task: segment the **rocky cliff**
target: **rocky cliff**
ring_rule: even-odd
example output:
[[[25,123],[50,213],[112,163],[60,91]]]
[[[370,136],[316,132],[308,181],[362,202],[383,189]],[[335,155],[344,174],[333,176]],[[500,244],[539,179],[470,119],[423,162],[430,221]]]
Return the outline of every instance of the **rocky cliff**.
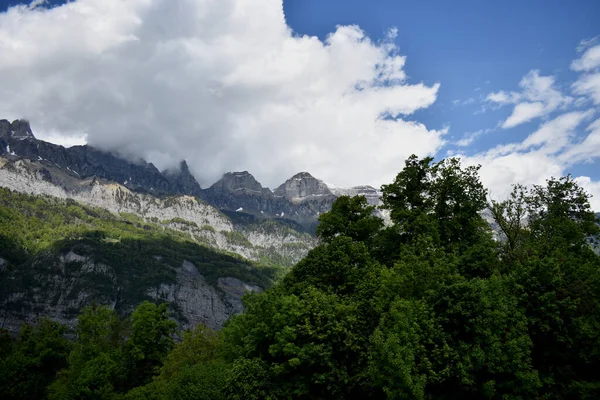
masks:
[[[336,197],[324,183],[306,172],[296,174],[273,191],[263,187],[248,171],[227,173],[218,181],[210,187],[203,190],[189,170],[187,163],[183,160],[178,169],[159,171],[153,164],[141,159],[133,160],[120,155],[111,153],[86,145],[67,148],[36,139],[27,121],[21,120],[12,121],[0,120],[0,155],[7,160],[27,159],[62,169],[64,173],[82,180],[94,178],[118,184],[133,192],[149,194],[158,197],[185,195],[197,197],[218,209],[247,213],[266,218],[281,218],[299,222],[305,229],[314,230],[319,215],[329,210]],[[53,174],[53,183],[70,191],[70,179],[56,179],[57,174]]]
[[[225,174],[222,178],[209,188],[203,191],[203,197],[209,203],[214,205],[220,209],[249,213],[264,218],[278,218],[299,222],[306,230],[314,230],[319,215],[329,210],[336,197],[323,182],[305,172],[294,175],[274,191],[264,187],[249,173],[245,171]]]
[[[183,219],[176,222],[148,222],[133,214],[113,213],[101,208],[88,206],[71,199],[20,194],[1,188],[0,193],[0,327],[15,331],[22,322],[34,322],[41,316],[47,316],[72,326],[80,309],[93,302],[109,305],[123,314],[127,314],[141,301],[151,299],[168,302],[178,322],[184,329],[200,322],[217,329],[232,315],[242,311],[241,297],[248,291],[260,291],[271,285],[279,269],[253,263],[242,257],[221,252],[203,244],[185,232],[171,229],[167,225],[183,223]]]
[[[101,178],[119,183],[131,190],[159,195],[173,195],[178,194],[199,195],[201,191],[200,186],[189,172],[184,161],[179,171],[168,171],[164,175],[153,164],[140,159],[132,160],[85,145],[67,148],[40,140],[35,138],[27,121],[16,120],[11,123],[6,120],[0,120],[0,155],[7,157],[25,158],[32,160],[43,160],[69,171],[83,179],[93,177]]]
[[[117,214],[124,213],[134,214],[149,222],[159,223],[168,228],[184,232],[196,241],[219,249],[238,254],[254,261],[285,266],[290,266],[305,256],[310,249],[316,245],[316,239],[308,233],[296,230],[287,224],[277,222],[264,224],[268,221],[254,220],[234,226],[230,218],[215,208],[194,197],[185,195],[158,198],[149,194],[135,192],[122,185],[94,177],[81,180],[73,171],[63,169],[45,160],[32,161],[25,159],[7,159],[0,156],[0,187],[5,187],[22,193],[51,196],[63,199],[70,199],[109,210]]]
[[[272,267],[291,266],[306,255],[318,242],[313,233],[320,214],[329,210],[337,196],[365,194],[371,204],[378,204],[380,192],[370,187],[333,189],[306,172],[296,174],[273,191],[264,187],[247,171],[227,173],[209,188],[202,190],[184,161],[174,170],[159,171],[154,165],[143,160],[131,160],[87,146],[62,147],[36,139],[27,121],[0,120],[0,187],[36,197],[24,197],[26,203],[40,201],[63,216],[66,228],[57,230],[46,225],[46,209],[23,210],[24,218],[34,218],[22,225],[23,232],[40,223],[39,232],[30,232],[19,239],[0,231],[0,327],[16,330],[19,324],[46,315],[72,326],[80,308],[93,301],[111,305],[125,314],[144,298],[168,301],[183,328],[201,322],[218,329],[228,317],[243,310],[240,299],[245,292],[262,290],[272,282]],[[22,203],[6,201],[0,205],[0,222],[9,232],[21,215],[13,212]],[[57,236],[45,239],[46,247],[38,248],[39,240],[23,245],[31,237],[49,234]],[[130,228],[135,230],[135,240],[126,239],[116,232],[131,235]],[[18,196],[0,189],[4,196]]]

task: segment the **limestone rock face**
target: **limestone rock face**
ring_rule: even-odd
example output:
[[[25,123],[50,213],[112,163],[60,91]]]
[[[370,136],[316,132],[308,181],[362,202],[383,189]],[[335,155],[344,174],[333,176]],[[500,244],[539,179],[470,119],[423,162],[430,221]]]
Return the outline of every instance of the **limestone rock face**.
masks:
[[[268,195],[271,191],[267,188],[263,188],[261,184],[247,171],[241,172],[230,172],[225,174],[221,179],[210,187],[216,192],[226,193],[230,192],[234,194],[234,195],[244,193],[254,193],[258,195],[266,194]]]
[[[37,261],[31,266],[32,270],[28,277],[31,284],[3,294],[0,304],[0,329],[6,329],[11,332],[18,332],[22,323],[36,323],[42,315],[66,325],[72,330],[76,325],[78,312],[93,301],[99,304],[107,305],[125,315],[129,314],[137,304],[127,300],[123,294],[132,290],[130,282],[119,277],[114,266],[98,262],[91,255],[79,254],[72,250],[65,254],[57,257],[49,256]],[[231,316],[243,311],[241,297],[248,291],[259,292],[264,289],[254,285],[250,285],[231,277],[220,278],[217,286],[210,285],[191,262],[184,260],[181,266],[175,270],[175,280],[146,288],[146,298],[169,302],[175,311],[174,316],[182,329],[193,328],[197,323],[202,323],[214,329],[220,329]],[[1,259],[0,270],[6,263],[5,259]],[[7,279],[18,279],[18,276],[8,275]],[[166,263],[163,268],[172,269]]]
[[[293,176],[277,188],[274,192],[275,195],[284,197],[295,203],[301,202],[305,199],[313,197],[324,196],[332,197],[333,195],[325,183],[315,178],[310,174],[306,172],[302,172]]]
[[[259,292],[264,289],[254,285],[249,285],[233,277],[219,278],[217,287],[209,285],[191,262],[185,260],[177,272],[176,284],[163,284],[158,287],[148,289],[148,295],[156,299],[176,303],[181,312],[182,320],[180,324],[184,329],[191,328],[200,323],[219,330],[232,315],[241,313],[243,309],[241,298],[247,291]],[[221,281],[229,283],[222,285]]]
[[[365,197],[370,205],[378,206],[382,204],[381,199],[381,191],[371,186],[367,185],[362,185],[349,188],[345,188],[331,187],[330,189],[333,194],[339,197],[344,195],[352,197],[359,195],[365,196]]]
[[[63,199],[71,199],[94,206],[103,208],[115,213],[129,213],[137,215],[149,222],[161,223],[168,228],[189,234],[192,239],[212,247],[234,253],[255,261],[270,257],[287,260],[287,266],[292,265],[305,256],[310,249],[316,245],[316,239],[307,233],[299,232],[277,224],[259,224],[258,221],[241,224],[235,224],[225,215],[213,207],[191,196],[183,195],[166,198],[160,198],[147,194],[134,192],[119,184],[95,178],[81,179],[74,173],[52,165],[44,161],[35,162],[24,159],[8,160],[0,157],[0,187],[5,187],[18,192],[34,195],[45,195]]]
[[[60,168],[70,171],[81,178],[95,177],[117,182],[132,190],[160,195],[167,195],[186,194],[195,196],[201,194],[201,188],[189,171],[185,162],[181,163],[180,170],[166,175],[162,173],[152,164],[141,159],[133,160],[96,148],[86,145],[67,148],[40,140],[35,138],[27,121],[17,120],[10,123],[5,120],[0,120],[0,155],[24,158],[32,160],[44,160]]]

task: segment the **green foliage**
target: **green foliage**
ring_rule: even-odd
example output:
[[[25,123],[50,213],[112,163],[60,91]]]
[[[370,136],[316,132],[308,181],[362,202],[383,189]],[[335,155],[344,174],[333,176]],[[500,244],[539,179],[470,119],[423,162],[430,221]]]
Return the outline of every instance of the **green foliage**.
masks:
[[[225,399],[224,394],[228,372],[230,368],[229,364],[218,358],[217,347],[219,343],[219,333],[199,324],[194,330],[184,332],[182,341],[175,346],[164,362],[159,374],[153,381],[146,385],[137,387],[127,393],[126,399],[162,399],[166,400],[175,399],[200,399],[213,400]]]
[[[176,332],[177,324],[168,318],[168,310],[166,302],[158,306],[148,302],[142,302],[131,315],[131,332],[124,347],[129,373],[127,384],[131,388],[148,383],[158,371],[174,344],[171,336]]]
[[[197,228],[198,226],[196,222],[186,220],[182,218],[177,217],[169,220],[165,220],[160,222],[164,225],[174,224],[178,224],[186,226],[193,228]]]
[[[249,247],[249,248],[253,247],[252,245],[244,235],[240,232],[233,230],[235,231],[221,231],[221,233],[225,236],[227,240],[230,244],[245,247]]]
[[[267,398],[341,398],[354,391],[360,391],[367,361],[365,327],[358,304],[351,301],[344,301],[334,294],[327,294],[315,288],[309,287],[298,295],[287,295],[274,291],[248,298],[246,313],[234,318],[224,331],[227,342],[227,353],[230,359],[236,360],[233,366],[233,376],[228,383],[230,393],[237,393],[247,398],[260,398],[268,392]],[[264,381],[257,382],[258,377]]]
[[[135,309],[129,319],[123,320],[119,318],[115,311],[105,306],[93,305],[84,309],[79,317],[76,332],[77,338],[68,358],[68,367],[60,372],[56,380],[50,387],[50,399],[62,400],[75,399],[120,399],[128,390],[150,382],[152,376],[158,372],[173,346],[173,336],[176,326],[175,322],[170,320],[166,304],[157,305],[152,303],[144,302]]]
[[[39,296],[51,297],[54,302],[62,298],[77,299],[82,291],[86,293],[86,306],[93,301],[103,304],[115,301],[117,281],[121,289],[118,294],[121,310],[130,310],[144,300],[151,300],[147,291],[163,284],[174,284],[177,272],[184,260],[192,262],[208,283],[216,287],[220,277],[233,277],[264,288],[269,287],[279,274],[280,267],[255,265],[240,257],[219,252],[190,240],[189,235],[165,229],[161,226],[147,223],[135,215],[123,213],[116,215],[102,209],[86,206],[71,200],[65,201],[16,193],[0,187],[0,257],[8,261],[8,267],[0,270],[0,302],[4,309],[19,316],[25,313],[36,313],[35,303],[28,301]],[[60,277],[63,282],[74,282],[68,293],[63,293],[54,277]],[[64,258],[72,253],[86,260],[64,263]],[[64,318],[75,317],[80,310],[73,308]],[[88,261],[105,267],[90,269]]]
[[[246,313],[233,319],[224,329],[223,346],[232,367],[228,379],[228,398],[326,398],[455,399],[596,398],[600,385],[594,373],[600,365],[600,258],[590,249],[598,234],[595,216],[590,212],[587,195],[568,177],[529,189],[518,187],[508,201],[490,204],[490,210],[501,233],[500,241],[493,240],[490,227],[483,217],[487,193],[478,179],[478,167],[463,168],[455,158],[434,163],[432,159],[411,157],[393,183],[383,186],[384,205],[390,212],[394,226],[383,228],[370,223],[373,211],[361,199],[340,198],[329,213],[323,215],[317,231],[322,244],[311,251],[274,289],[247,299]]]
[[[7,333],[1,334],[0,375],[0,391],[3,399],[41,399],[46,397],[47,387],[54,379],[57,372],[66,366],[71,343],[63,337],[67,328],[44,318],[34,327],[27,325],[23,326],[17,340],[12,339]]]
[[[126,372],[122,351],[123,331],[122,321],[118,317],[115,311],[103,306],[94,305],[84,309],[80,315],[78,324],[76,328],[77,340],[68,358],[68,368],[62,371],[50,388],[50,399],[56,400],[79,399],[115,399],[120,386],[124,383],[123,379]]]
[[[173,347],[173,327],[165,305],[142,303],[127,321],[119,318],[114,311],[104,307],[91,307],[82,312],[67,366],[50,386],[48,398],[55,399],[271,399],[599,399],[600,383],[596,371],[600,370],[600,258],[591,248],[599,239],[598,221],[590,209],[587,194],[569,177],[549,180],[545,186],[517,187],[507,200],[488,205],[500,238],[495,241],[483,216],[486,192],[479,181],[476,167],[462,168],[456,159],[439,162],[411,157],[394,182],[383,187],[384,201],[395,225],[383,229],[364,199],[341,197],[329,213],[321,216],[320,243],[269,291],[244,296],[245,312],[231,319],[220,334],[202,326],[182,334],[184,339]],[[34,337],[46,344],[29,346],[0,334],[0,354],[7,360],[0,364],[8,376],[30,389],[10,369],[25,357],[36,357],[40,351],[64,362],[66,354],[55,334],[32,335],[25,333],[23,337]],[[38,391],[56,371],[56,367],[29,386]],[[37,364],[24,362],[21,371],[36,371]],[[21,254],[27,254],[32,242],[22,241]],[[105,246],[122,246],[128,239],[120,236],[120,242]],[[166,253],[164,257],[176,259],[176,254]]]
[[[319,219],[319,224],[316,231],[317,236],[324,242],[329,242],[337,236],[346,236],[358,242],[369,243],[378,232],[383,225],[383,221],[373,214],[375,207],[369,206],[365,197],[361,196],[350,197],[348,196],[340,196],[334,203],[330,212],[322,214]]]
[[[389,209],[391,218],[395,225],[387,230],[388,232],[382,236],[378,250],[380,259],[388,265],[399,257],[400,248],[397,244],[413,244],[426,240],[433,246],[438,247],[463,257],[462,264],[463,273],[473,276],[489,276],[491,269],[489,262],[495,259],[493,252],[494,245],[489,225],[479,213],[488,205],[486,199],[487,191],[480,181],[478,175],[479,167],[474,166],[462,168],[458,159],[453,158],[434,163],[432,158],[428,157],[421,160],[412,155],[406,162],[406,166],[397,176],[392,184],[382,186],[382,198],[385,208]],[[477,254],[473,254],[473,247],[478,247]]]

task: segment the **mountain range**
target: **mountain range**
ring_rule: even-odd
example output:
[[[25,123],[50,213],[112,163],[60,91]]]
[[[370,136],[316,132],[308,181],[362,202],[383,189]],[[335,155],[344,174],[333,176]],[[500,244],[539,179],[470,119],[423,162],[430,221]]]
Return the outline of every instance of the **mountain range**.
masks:
[[[45,180],[70,191],[76,190],[79,185],[77,181],[93,178],[114,182],[134,192],[147,194],[159,197],[183,195],[194,196],[221,210],[248,213],[260,218],[283,218],[298,222],[308,229],[314,228],[317,219],[320,214],[329,210],[334,200],[340,195],[365,195],[374,205],[379,203],[379,191],[370,186],[359,186],[347,189],[331,187],[307,172],[301,172],[291,177],[274,190],[263,187],[248,171],[227,173],[210,187],[203,189],[191,173],[185,160],[181,161],[178,170],[159,171],[154,165],[142,159],[132,160],[114,153],[103,151],[87,145],[75,146],[68,148],[36,139],[27,121],[23,120],[8,121],[0,119],[0,156],[9,161],[26,159],[44,166],[39,170]],[[55,173],[57,167],[62,170]]]
[[[182,160],[178,169],[161,171],[151,163],[141,159],[133,159],[85,145],[67,148],[37,139],[26,120],[0,120],[0,187],[4,188],[0,212],[0,277],[0,326],[16,332],[20,323],[27,321],[35,322],[42,314],[72,326],[79,310],[94,301],[108,304],[125,314],[143,299],[168,301],[174,311],[180,326],[187,327],[199,322],[218,329],[232,314],[242,311],[240,299],[244,292],[265,290],[274,280],[274,269],[289,267],[305,256],[317,243],[314,232],[320,214],[328,211],[339,195],[365,195],[371,204],[379,204],[379,192],[373,187],[338,188],[328,185],[306,172],[297,173],[273,190],[262,186],[249,172],[229,172],[208,188],[202,188]]]

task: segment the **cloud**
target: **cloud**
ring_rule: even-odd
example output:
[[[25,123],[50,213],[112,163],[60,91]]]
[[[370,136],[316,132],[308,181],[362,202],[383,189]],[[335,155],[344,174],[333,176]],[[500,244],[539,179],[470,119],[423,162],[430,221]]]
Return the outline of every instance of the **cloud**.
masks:
[[[470,97],[465,100],[462,100],[458,99],[452,100],[452,103],[453,107],[462,106],[466,106],[475,103],[475,98],[471,97]]]
[[[35,4],[10,8],[0,15],[0,112],[2,118],[28,117],[39,137],[60,132],[65,140],[79,140],[85,136],[92,145],[150,159],[163,169],[185,158],[204,187],[229,170],[249,170],[262,182],[272,187],[300,170],[306,170],[323,179],[345,185],[364,183],[378,184],[390,181],[410,154],[433,155],[444,143],[445,129],[435,130],[402,118],[436,102],[439,84],[409,83],[403,68],[407,60],[394,45],[395,30],[380,42],[373,41],[357,26],[340,26],[324,40],[293,33],[285,22],[282,0],[181,0],[175,3],[162,0],[79,0],[49,9]]]
[[[538,130],[528,136],[518,147],[519,151],[539,146],[539,150],[546,154],[554,154],[571,145],[571,141],[574,137],[576,128],[584,121],[593,115],[593,111],[589,110],[584,112],[576,111],[563,114],[548,122],[542,124]]]
[[[518,183],[526,185],[542,184],[550,177],[565,176],[567,167],[571,165],[569,160],[581,145],[575,141],[576,130],[593,115],[593,111],[575,111],[563,114],[543,124],[522,141],[500,145],[480,153],[470,156],[463,155],[462,157],[466,165],[482,165],[480,172],[482,181],[490,190],[491,197],[498,200],[504,198],[510,193],[511,185]],[[590,153],[590,157],[600,157],[600,147],[596,147],[598,151]],[[597,129],[595,121],[588,129]]]
[[[581,176],[576,178],[575,177],[575,182],[587,192],[591,197],[589,200],[592,210],[595,210],[596,212],[600,211],[600,182],[596,181],[592,181],[591,177],[585,176]]]
[[[558,90],[554,88],[555,78],[551,76],[541,76],[539,70],[531,70],[528,74],[523,77],[519,84],[520,92],[510,92],[502,91],[490,93],[487,97],[488,102],[504,105],[515,104],[513,111],[510,116],[506,119],[502,125],[503,128],[508,129],[546,115],[573,102],[572,98],[568,96],[563,96]]]
[[[572,165],[584,161],[589,162],[600,155],[600,119],[597,119],[591,124],[586,129],[589,133],[584,140],[579,143],[574,145],[561,155],[561,159],[565,164]]]
[[[600,105],[600,72],[595,73],[583,75],[577,81],[573,83],[573,89],[574,93],[590,97],[594,103]]]
[[[589,71],[594,69],[600,67],[600,45],[596,45],[596,46],[588,48],[579,59],[574,60],[571,64],[571,69],[575,71]]]
[[[576,48],[576,51],[579,53],[583,52],[589,48],[595,45],[600,39],[600,35],[586,39],[582,39]]]
[[[600,104],[600,45],[591,46],[596,43],[599,37],[596,37],[582,42],[578,48],[580,52],[586,49],[582,56],[571,63],[571,69],[578,72],[582,72],[579,78],[572,84],[573,92],[576,94],[589,97],[595,104]]]
[[[504,128],[511,128],[526,122],[530,121],[535,118],[542,116],[545,112],[545,108],[543,103],[539,102],[527,103],[529,102],[524,102],[516,105],[512,113],[505,121],[502,126]]]
[[[464,147],[468,146],[473,143],[476,139],[483,135],[491,132],[495,130],[491,128],[488,129],[483,129],[468,133],[465,134],[462,139],[458,140],[455,144],[460,147]]]

